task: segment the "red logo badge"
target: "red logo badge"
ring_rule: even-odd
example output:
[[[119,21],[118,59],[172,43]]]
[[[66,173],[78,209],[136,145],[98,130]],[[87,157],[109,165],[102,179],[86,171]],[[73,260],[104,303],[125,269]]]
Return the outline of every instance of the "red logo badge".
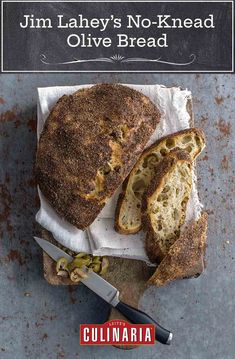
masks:
[[[154,325],[150,324],[131,324],[123,320],[112,320],[102,324],[80,324],[80,345],[151,345],[155,344],[155,329]]]

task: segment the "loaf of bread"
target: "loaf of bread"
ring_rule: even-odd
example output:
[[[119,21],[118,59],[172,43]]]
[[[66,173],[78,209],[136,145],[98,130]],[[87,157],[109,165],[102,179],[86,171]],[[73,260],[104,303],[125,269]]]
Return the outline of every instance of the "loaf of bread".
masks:
[[[115,222],[115,230],[120,233],[127,234],[131,234],[136,233],[140,230],[142,225],[141,220],[141,210],[142,196],[155,174],[156,167],[164,156],[176,147],[184,150],[188,152],[193,161],[201,152],[205,146],[205,140],[203,131],[197,128],[188,128],[190,129],[183,130],[164,137],[160,139],[150,147],[144,151],[132,170],[129,176],[124,182],[122,192],[119,197],[116,209]]]
[[[194,277],[200,275],[203,271],[205,266],[204,259],[206,244],[207,220],[207,214],[205,211],[198,220],[191,223],[170,248],[168,254],[164,258],[157,268],[155,272],[149,280],[148,283],[160,286],[164,285],[173,280]]]
[[[148,257],[154,263],[159,263],[168,252],[171,246],[180,235],[181,227],[185,220],[187,203],[190,195],[192,184],[192,161],[189,155],[186,151],[175,149],[165,156],[156,168],[156,173],[143,196],[142,201],[142,216],[143,228],[146,233],[146,239],[145,244]]]
[[[160,119],[160,113],[150,99],[138,92],[128,87],[116,84],[100,84],[87,89],[80,90],[69,96],[65,95],[60,98],[47,119],[39,141],[36,162],[36,176],[40,189],[54,209],[66,220],[80,229],[84,229],[92,223],[104,206],[107,201],[129,173],[156,127]]]

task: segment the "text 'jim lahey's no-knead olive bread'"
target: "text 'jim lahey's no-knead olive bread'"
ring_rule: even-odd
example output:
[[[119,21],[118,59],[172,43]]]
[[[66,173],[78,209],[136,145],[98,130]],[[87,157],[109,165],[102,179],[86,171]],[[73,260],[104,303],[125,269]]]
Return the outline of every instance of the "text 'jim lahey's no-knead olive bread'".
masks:
[[[53,207],[61,216],[80,229],[84,229],[92,223],[104,206],[107,201],[129,173],[156,127],[160,119],[160,113],[150,99],[138,92],[125,86],[114,84],[101,84],[86,89],[80,90],[69,96],[62,96],[52,110],[46,122],[39,141],[36,164],[36,173],[37,181],[42,192]]]

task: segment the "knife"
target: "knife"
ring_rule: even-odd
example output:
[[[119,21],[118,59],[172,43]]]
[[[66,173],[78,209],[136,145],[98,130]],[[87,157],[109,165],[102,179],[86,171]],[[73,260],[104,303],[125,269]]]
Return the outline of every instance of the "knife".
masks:
[[[129,321],[135,324],[153,324],[155,327],[155,339],[161,343],[169,345],[172,341],[173,335],[170,331],[166,330],[147,314],[119,300],[119,291],[107,281],[97,274],[93,272],[86,273],[88,277],[82,278],[81,282],[90,289],[125,316]],[[54,261],[58,261],[61,257],[66,258],[70,263],[74,258],[59,248],[48,241],[37,237],[33,237],[39,245]]]

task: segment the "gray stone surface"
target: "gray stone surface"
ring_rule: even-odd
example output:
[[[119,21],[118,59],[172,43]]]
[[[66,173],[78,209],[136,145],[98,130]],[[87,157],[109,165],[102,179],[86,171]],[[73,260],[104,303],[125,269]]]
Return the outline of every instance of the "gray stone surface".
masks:
[[[123,357],[127,358],[196,359],[235,359],[235,282],[234,199],[234,98],[235,88],[233,75],[172,75],[142,75],[130,74],[122,75],[94,74],[27,74],[23,75],[0,75],[0,249],[0,359],[38,359],[114,358]],[[159,344],[152,347],[143,347],[130,351],[124,352],[112,347],[79,347],[79,323],[99,323],[105,321],[109,307],[86,288],[52,287],[45,282],[42,273],[42,254],[31,236],[39,231],[33,219],[38,207],[38,202],[35,184],[33,177],[33,167],[36,145],[36,87],[43,86],[94,83],[105,81],[109,82],[138,83],[142,84],[161,83],[171,86],[178,85],[191,89],[194,97],[194,108],[196,125],[203,127],[207,136],[207,148],[198,161],[199,185],[201,198],[210,215],[207,256],[208,265],[204,274],[200,278],[176,282],[161,289],[149,288],[141,300],[141,307],[174,332],[174,340],[170,348]]]

